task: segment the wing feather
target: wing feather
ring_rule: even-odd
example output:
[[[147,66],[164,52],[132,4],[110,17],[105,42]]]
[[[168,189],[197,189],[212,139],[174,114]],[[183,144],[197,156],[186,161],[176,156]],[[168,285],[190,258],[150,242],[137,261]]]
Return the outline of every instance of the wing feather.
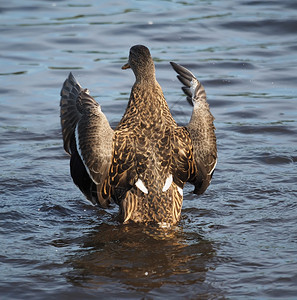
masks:
[[[68,77],[64,83],[60,94],[61,98],[60,103],[60,115],[62,131],[64,148],[67,153],[71,155],[71,139],[74,133],[77,123],[80,119],[82,114],[77,110],[76,103],[78,97],[82,90],[81,86],[79,84],[71,73],[70,73]]]
[[[94,202],[93,197],[94,191],[97,193],[95,201],[101,206],[106,207],[108,203],[107,196],[103,200],[101,191],[105,180],[108,174],[111,163],[113,138],[114,134],[105,115],[101,110],[100,106],[89,94],[88,89],[82,89],[78,82],[75,80],[74,76],[70,73],[63,86],[61,92],[61,99],[60,103],[61,111],[61,124],[65,151],[71,155],[71,159],[77,163],[71,165],[71,173],[75,182],[87,197],[90,201]],[[82,171],[73,170],[78,165]],[[109,188],[105,186],[105,191]],[[97,188],[92,187],[95,184]]]
[[[115,202],[119,204],[124,198],[126,194],[131,188],[135,183],[137,179],[136,164],[136,158],[134,146],[134,138],[127,132],[119,130],[116,130],[114,135],[113,146],[113,150],[111,164],[110,168],[108,181],[108,185],[113,187],[112,192],[112,197],[114,198]]]
[[[190,122],[187,126],[191,139],[193,147],[193,155],[196,167],[196,172],[190,176],[189,180],[195,187],[194,193],[201,194],[206,190],[210,183],[217,161],[217,150],[216,143],[215,128],[213,124],[214,118],[209,110],[209,106],[206,100],[206,94],[203,86],[191,72],[184,67],[173,62],[171,62],[173,69],[178,73],[177,77],[183,85],[182,89],[187,96],[187,100],[193,105],[193,110]]]
[[[174,147],[172,152],[173,154],[173,180],[179,188],[183,188],[185,182],[187,182],[193,175],[195,171],[195,164],[193,158],[193,150],[190,136],[188,130],[184,127],[176,127],[173,137],[173,143]]]

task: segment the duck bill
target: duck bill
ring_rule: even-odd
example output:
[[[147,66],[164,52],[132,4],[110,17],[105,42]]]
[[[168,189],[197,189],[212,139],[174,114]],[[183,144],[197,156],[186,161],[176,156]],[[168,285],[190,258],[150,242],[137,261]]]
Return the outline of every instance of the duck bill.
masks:
[[[123,70],[128,69],[130,68],[130,64],[128,63],[126,63],[126,64],[122,66],[122,68]]]

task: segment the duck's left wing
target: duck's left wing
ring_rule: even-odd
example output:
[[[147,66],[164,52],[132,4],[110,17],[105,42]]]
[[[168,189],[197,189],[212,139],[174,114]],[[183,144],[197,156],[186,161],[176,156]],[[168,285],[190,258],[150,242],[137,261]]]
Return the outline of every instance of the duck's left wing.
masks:
[[[89,94],[88,89],[82,89],[71,73],[66,80],[61,91],[61,99],[60,103],[61,111],[61,122],[64,145],[64,149],[71,155],[71,172],[73,179],[90,201],[94,202],[93,191],[87,191],[93,189],[93,184],[96,185],[98,193],[96,201],[99,205],[104,207],[108,205],[108,199],[103,199],[101,191],[103,183],[108,175],[109,168],[111,164],[112,146],[114,133],[106,117],[102,111],[100,105]],[[92,184],[88,184],[91,179]]]
[[[187,100],[193,107],[191,119],[189,123],[186,127],[189,131],[192,142],[193,150],[193,154],[196,166],[196,172],[189,180],[195,187],[194,193],[201,194],[206,190],[210,183],[217,161],[217,151],[215,129],[213,122],[214,118],[210,111],[208,103],[207,103],[205,90],[203,86],[191,72],[184,67],[173,62],[171,62],[173,69],[178,73],[177,77],[183,85],[182,89],[187,96]]]

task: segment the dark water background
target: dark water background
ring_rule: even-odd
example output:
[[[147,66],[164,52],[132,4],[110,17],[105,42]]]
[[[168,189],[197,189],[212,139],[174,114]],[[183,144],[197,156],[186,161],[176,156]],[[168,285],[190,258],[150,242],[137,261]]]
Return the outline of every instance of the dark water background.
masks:
[[[0,299],[255,299],[297,299],[297,107],[296,103],[297,89],[297,1],[176,1],[128,1],[53,1],[13,0],[0,3],[0,219]],[[83,86],[89,88],[114,126],[119,121],[124,111],[134,78],[131,70],[123,71],[119,68],[126,62],[130,46],[141,43],[150,48],[156,64],[157,78],[162,87],[174,117],[181,124],[187,124],[191,111],[168,61],[174,61],[189,67],[205,86],[217,130],[219,161],[212,183],[205,195],[198,197],[192,195],[190,186],[185,187],[182,220],[176,228],[163,232],[139,226],[119,225],[113,218],[118,209],[103,211],[90,205],[74,185],[69,175],[69,159],[63,151],[59,117],[59,94],[61,86],[69,71],[73,72]]]

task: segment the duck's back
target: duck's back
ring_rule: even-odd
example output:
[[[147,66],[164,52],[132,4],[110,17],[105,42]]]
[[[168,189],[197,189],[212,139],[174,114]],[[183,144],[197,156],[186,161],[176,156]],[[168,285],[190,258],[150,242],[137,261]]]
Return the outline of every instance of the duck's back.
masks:
[[[162,223],[175,223],[179,217],[182,200],[182,187],[188,176],[191,151],[188,141],[189,137],[186,130],[177,126],[169,110],[161,89],[157,83],[150,91],[141,89],[136,83],[132,90],[129,103],[125,113],[115,132],[113,148],[114,150],[112,164],[110,170],[110,185],[114,187],[114,199],[122,208],[122,214],[124,221],[131,219],[135,221],[152,221]],[[179,167],[182,165],[183,170]]]

